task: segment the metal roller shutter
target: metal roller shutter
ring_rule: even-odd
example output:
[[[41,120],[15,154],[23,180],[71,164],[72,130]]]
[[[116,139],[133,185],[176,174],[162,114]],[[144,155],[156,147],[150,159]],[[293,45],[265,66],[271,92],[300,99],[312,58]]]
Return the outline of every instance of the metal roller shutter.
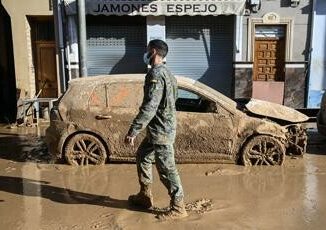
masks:
[[[233,69],[234,29],[234,16],[172,16],[166,18],[166,40],[169,46],[169,52],[167,58],[167,63],[171,70],[176,75],[183,75],[200,81],[218,90],[226,95],[231,96]]]
[[[146,66],[143,62],[143,55],[146,50],[146,18],[138,16],[87,16],[87,34],[88,56],[88,75],[113,74],[136,73],[146,73]]]

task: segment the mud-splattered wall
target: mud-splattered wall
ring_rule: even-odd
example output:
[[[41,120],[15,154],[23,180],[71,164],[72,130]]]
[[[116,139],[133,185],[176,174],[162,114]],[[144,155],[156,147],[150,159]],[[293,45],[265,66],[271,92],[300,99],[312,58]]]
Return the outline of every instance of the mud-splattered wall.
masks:
[[[234,65],[234,98],[247,98],[252,96],[252,64],[240,64],[240,63]]]
[[[306,72],[305,65],[302,64],[287,64],[286,67],[285,81],[284,94],[284,105],[295,108],[304,108],[305,104],[306,84]],[[302,67],[301,68],[297,66],[295,65],[299,65]]]

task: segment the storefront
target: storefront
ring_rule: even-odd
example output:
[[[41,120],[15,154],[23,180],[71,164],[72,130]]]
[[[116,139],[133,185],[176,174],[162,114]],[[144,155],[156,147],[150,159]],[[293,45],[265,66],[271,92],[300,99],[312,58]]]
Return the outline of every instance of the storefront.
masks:
[[[136,16],[131,17],[127,16],[97,16],[89,15],[87,18],[87,35],[88,57],[88,74],[91,76],[95,75],[108,74],[142,73],[146,72],[146,67],[142,59],[147,38],[146,35],[146,17]]]
[[[142,61],[142,56],[146,49],[146,44],[151,40],[157,38],[167,41],[169,48],[169,52],[166,61],[174,74],[186,76],[200,81],[220,91],[228,96],[232,96],[233,70],[233,64],[235,52],[236,15],[243,15],[246,0],[217,0],[203,1],[199,0],[181,1],[170,1],[166,0],[158,1],[143,0],[139,1],[122,1],[94,0],[86,1],[87,21],[87,35],[88,57],[87,67],[89,75],[135,73],[145,73],[148,69]],[[68,20],[68,29],[70,36],[70,63],[77,63],[78,52],[76,42],[77,27],[76,18],[76,2],[72,0],[65,0],[65,10]]]

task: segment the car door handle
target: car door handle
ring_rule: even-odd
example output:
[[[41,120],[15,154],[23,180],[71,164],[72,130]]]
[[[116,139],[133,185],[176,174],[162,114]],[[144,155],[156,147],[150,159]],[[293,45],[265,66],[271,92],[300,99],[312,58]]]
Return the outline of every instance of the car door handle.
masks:
[[[96,117],[95,118],[99,120],[107,119],[111,119],[113,117],[109,115],[96,115]]]

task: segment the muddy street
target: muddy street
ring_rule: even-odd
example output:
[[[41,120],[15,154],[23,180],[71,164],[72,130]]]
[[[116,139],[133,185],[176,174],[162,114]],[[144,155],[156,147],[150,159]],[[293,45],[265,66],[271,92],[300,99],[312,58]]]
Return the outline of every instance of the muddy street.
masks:
[[[129,195],[138,191],[136,168],[135,164],[107,164],[103,166],[73,167],[63,163],[53,163],[43,142],[44,129],[30,128],[21,128],[10,129],[0,127],[0,229],[323,229],[326,223],[326,138],[321,137],[314,131],[310,131],[308,153],[302,158],[288,157],[282,167],[248,167],[226,164],[179,164],[178,166],[186,195],[186,206],[190,216],[178,221],[159,222],[152,213],[136,210],[128,206],[127,199]],[[155,206],[162,208],[168,205],[169,201],[165,188],[160,183],[155,169],[153,191]]]

